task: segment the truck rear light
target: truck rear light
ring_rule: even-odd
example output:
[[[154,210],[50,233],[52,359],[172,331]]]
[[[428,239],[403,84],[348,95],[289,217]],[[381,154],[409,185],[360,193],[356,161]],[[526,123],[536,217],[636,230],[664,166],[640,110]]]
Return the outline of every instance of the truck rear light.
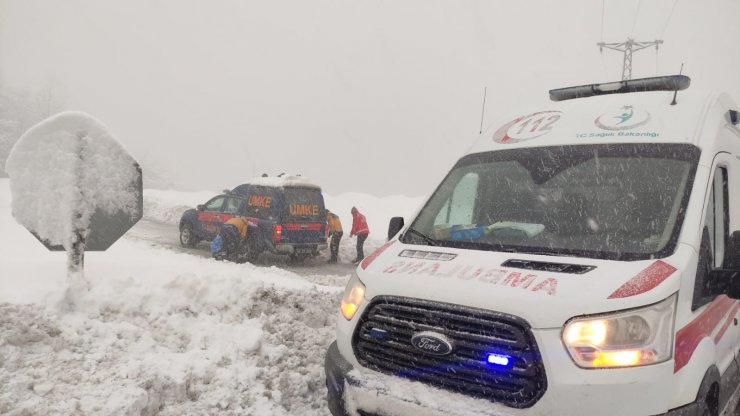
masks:
[[[273,228],[273,242],[277,242],[281,241],[282,238],[283,228],[281,224],[275,224]]]

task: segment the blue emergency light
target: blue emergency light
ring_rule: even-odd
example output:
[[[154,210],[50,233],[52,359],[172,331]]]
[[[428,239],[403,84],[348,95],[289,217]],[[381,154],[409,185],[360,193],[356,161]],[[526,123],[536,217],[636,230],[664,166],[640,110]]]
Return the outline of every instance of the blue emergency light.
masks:
[[[509,356],[498,354],[492,353],[487,356],[487,361],[488,363],[498,367],[508,367],[511,362],[511,358]]]

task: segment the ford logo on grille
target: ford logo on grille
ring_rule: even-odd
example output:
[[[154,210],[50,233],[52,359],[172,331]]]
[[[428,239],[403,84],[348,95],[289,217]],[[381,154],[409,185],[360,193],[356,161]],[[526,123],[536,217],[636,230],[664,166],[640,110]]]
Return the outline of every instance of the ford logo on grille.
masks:
[[[411,344],[417,349],[424,352],[435,355],[446,355],[452,352],[453,346],[446,336],[432,331],[425,331],[413,335],[411,339]]]

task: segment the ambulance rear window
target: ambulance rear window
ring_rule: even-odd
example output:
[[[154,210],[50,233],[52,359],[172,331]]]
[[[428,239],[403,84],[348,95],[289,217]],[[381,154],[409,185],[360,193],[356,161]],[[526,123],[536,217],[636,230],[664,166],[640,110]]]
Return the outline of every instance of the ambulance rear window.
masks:
[[[462,159],[440,186],[411,226],[417,232],[404,235],[404,241],[408,242],[487,250],[525,252],[616,259],[642,259],[667,256],[674,250],[700,152],[698,148],[687,144],[610,144],[603,145],[548,147],[509,150],[470,155]],[[429,237],[425,242],[418,234]]]

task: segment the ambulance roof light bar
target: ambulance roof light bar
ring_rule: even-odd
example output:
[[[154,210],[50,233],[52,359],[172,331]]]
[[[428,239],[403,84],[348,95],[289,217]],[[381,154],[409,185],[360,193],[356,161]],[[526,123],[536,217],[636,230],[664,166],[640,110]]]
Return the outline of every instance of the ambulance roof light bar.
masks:
[[[550,90],[549,93],[551,101],[558,101],[602,95],[620,93],[627,93],[653,91],[677,91],[687,89],[690,84],[690,77],[683,75],[666,76],[645,78],[597,84],[577,86]]]

